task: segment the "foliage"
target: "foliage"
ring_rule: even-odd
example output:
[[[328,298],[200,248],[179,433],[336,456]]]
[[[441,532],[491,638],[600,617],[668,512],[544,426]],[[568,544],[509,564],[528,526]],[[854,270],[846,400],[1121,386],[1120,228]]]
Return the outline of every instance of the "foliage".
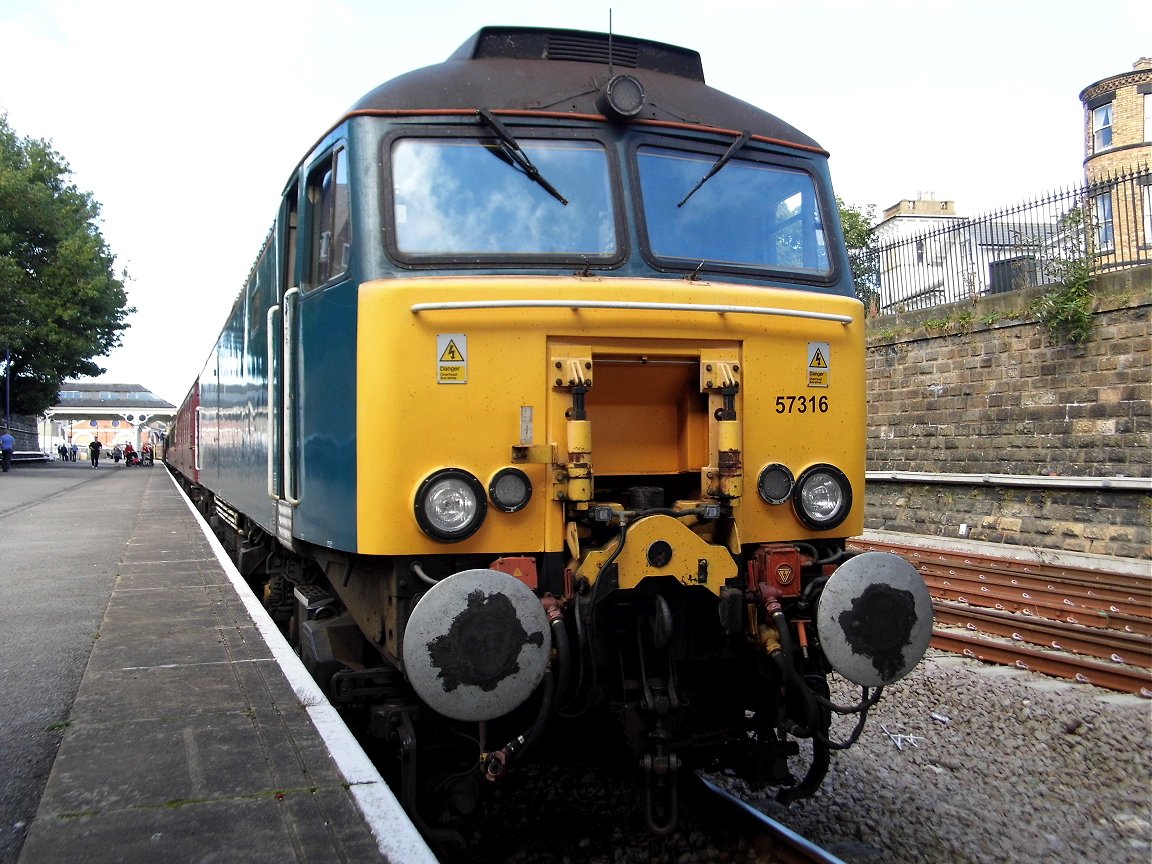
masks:
[[[1090,203],[1086,202],[1061,216],[1059,227],[1059,255],[1046,263],[1046,269],[1056,279],[1053,287],[1031,304],[1030,310],[1055,339],[1078,343],[1088,338],[1092,330],[1094,300],[1092,275],[1095,243],[1095,227],[1091,216]]]
[[[3,373],[10,378],[10,409],[13,414],[38,414],[56,401],[61,381],[70,377],[99,375],[103,370],[92,359],[104,355],[119,344],[126,316],[136,311],[127,306],[122,273],[119,277],[113,271],[114,260],[96,224],[100,209],[89,193],[81,192],[68,179],[70,169],[48,141],[19,138],[9,125],[7,116],[0,113],[0,365],[7,349],[11,362]]]
[[[845,204],[841,198],[836,199],[845,240],[848,250],[851,269],[856,295],[868,308],[879,298],[879,258],[873,233],[873,224],[875,220],[874,208],[870,205],[865,209]]]

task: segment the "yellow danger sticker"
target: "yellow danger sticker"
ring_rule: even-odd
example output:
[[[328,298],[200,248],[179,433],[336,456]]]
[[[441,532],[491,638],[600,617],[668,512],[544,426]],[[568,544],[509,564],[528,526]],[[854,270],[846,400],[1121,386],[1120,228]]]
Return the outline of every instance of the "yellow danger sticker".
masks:
[[[441,363],[460,363],[464,362],[464,356],[456,344],[454,340],[450,340],[439,358]]]
[[[437,334],[437,382],[444,384],[456,384],[467,383],[467,336],[463,334]]]
[[[828,387],[830,374],[830,347],[828,342],[809,342],[807,348],[808,387]]]

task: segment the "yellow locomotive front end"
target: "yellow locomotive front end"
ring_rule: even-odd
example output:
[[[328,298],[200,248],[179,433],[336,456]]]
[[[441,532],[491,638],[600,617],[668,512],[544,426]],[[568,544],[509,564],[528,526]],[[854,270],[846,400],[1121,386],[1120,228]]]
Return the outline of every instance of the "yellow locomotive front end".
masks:
[[[645,768],[651,826],[666,831],[674,823],[676,777],[690,739],[696,765],[737,748],[759,739],[758,777],[802,795],[824,773],[825,761],[803,782],[792,776],[782,732],[825,735],[829,712],[811,700],[782,697],[805,674],[822,682],[830,666],[863,686],[880,686],[905,675],[923,654],[931,624],[927,595],[914,570],[893,557],[849,559],[843,541],[863,530],[865,397],[862,306],[853,298],[697,280],[605,279],[577,275],[563,278],[459,277],[361,286],[359,359],[358,551],[393,563],[377,645],[400,666],[422,701],[447,718],[493,722],[540,698],[564,715],[605,707],[620,719]],[[500,775],[515,746],[488,754],[490,779]]]
[[[629,509],[628,488],[657,489],[660,507],[723,506],[725,518],[698,519],[691,533],[728,552],[711,563],[739,561],[743,545],[851,536],[862,530],[864,442],[863,320],[859,302],[847,298],[697,281],[676,283],[638,279],[487,278],[424,280],[407,288],[393,282],[361,287],[360,328],[374,335],[359,342],[359,552],[384,556],[436,552],[499,554],[568,552],[579,575],[595,583],[595,561],[586,561],[584,521],[610,522]],[[411,503],[422,485],[439,470],[454,468],[470,473],[487,490],[502,472],[522,473],[532,490],[530,501],[479,509],[468,524],[428,529]],[[734,573],[709,578],[683,576],[683,583],[719,586]]]

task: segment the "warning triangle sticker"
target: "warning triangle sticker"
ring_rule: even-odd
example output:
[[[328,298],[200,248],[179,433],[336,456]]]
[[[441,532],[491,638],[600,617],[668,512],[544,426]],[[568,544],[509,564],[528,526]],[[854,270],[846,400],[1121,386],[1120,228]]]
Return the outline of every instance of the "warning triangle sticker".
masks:
[[[809,365],[809,368],[825,369],[828,368],[827,362],[821,350],[817,349],[814,353]],[[449,349],[453,348],[450,344]]]
[[[450,340],[443,353],[440,358],[440,362],[464,362],[464,357],[456,345],[454,341]]]

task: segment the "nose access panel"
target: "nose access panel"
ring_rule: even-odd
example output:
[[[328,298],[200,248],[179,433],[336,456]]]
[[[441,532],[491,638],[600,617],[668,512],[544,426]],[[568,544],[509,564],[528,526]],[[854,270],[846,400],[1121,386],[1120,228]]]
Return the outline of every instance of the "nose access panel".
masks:
[[[920,574],[903,559],[889,553],[867,552],[852,558],[833,573],[822,593],[817,613],[817,629],[824,653],[835,670],[849,680],[864,686],[888,685],[909,673],[923,657],[931,637],[933,616],[930,595]]]

